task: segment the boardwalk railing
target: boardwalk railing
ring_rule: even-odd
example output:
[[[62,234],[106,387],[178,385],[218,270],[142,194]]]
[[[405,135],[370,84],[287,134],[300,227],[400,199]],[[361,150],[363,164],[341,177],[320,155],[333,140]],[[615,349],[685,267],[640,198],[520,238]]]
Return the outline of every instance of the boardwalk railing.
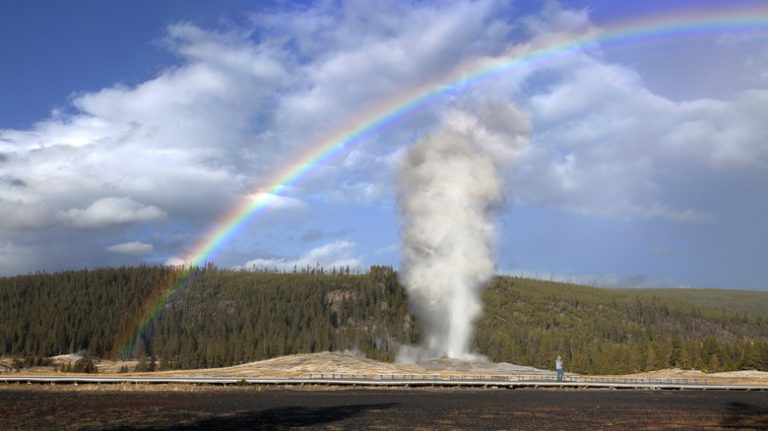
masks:
[[[286,377],[250,377],[246,376],[230,377],[156,376],[126,376],[70,375],[64,376],[42,375],[0,375],[0,384],[103,384],[162,384],[229,385],[245,382],[249,384],[272,385],[346,385],[369,386],[448,386],[520,388],[527,387],[597,388],[636,389],[686,389],[707,390],[711,389],[768,390],[768,384],[756,382],[744,382],[744,379],[708,378],[655,378],[566,376],[562,382],[557,381],[555,374],[502,375],[496,374],[391,374],[325,373],[312,373],[304,376]]]

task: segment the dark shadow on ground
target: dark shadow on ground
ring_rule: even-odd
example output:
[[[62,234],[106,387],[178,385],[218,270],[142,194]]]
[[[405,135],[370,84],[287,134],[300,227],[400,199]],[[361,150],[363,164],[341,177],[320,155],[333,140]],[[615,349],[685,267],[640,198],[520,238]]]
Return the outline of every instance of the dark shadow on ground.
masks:
[[[768,430],[768,407],[764,406],[759,406],[742,402],[730,402],[726,410],[726,414],[722,420],[720,425],[724,428],[743,429],[751,429]]]
[[[282,430],[330,423],[354,417],[368,410],[387,409],[398,406],[398,403],[386,403],[384,404],[366,404],[339,406],[311,408],[303,407],[284,407],[253,411],[240,412],[232,414],[213,416],[201,419],[191,423],[163,427],[151,426],[123,426],[111,429],[115,431],[147,431],[151,430],[164,431],[174,431],[189,430],[193,431],[224,430]]]

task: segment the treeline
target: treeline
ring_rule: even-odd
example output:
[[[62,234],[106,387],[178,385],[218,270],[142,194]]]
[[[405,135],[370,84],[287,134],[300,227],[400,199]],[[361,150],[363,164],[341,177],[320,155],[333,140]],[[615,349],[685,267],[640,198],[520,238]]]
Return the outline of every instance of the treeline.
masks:
[[[718,293],[728,307],[698,306],[696,298],[701,291],[684,289],[607,289],[510,277],[498,277],[484,293],[485,313],[477,323],[476,348],[494,361],[503,361],[553,369],[553,358],[561,354],[568,370],[592,374],[620,374],[675,367],[694,368],[710,372],[750,369],[768,370],[768,319],[762,310],[752,312],[752,303],[767,300],[768,293],[719,290],[706,290],[707,299]]]
[[[391,267],[372,266],[367,274],[353,274],[347,269],[326,271],[312,268],[292,273],[221,270],[210,266],[188,270],[165,267],[111,268],[0,278],[0,346],[4,355],[34,357],[83,352],[96,357],[115,358],[125,355],[125,346],[134,347],[127,352],[128,357],[158,357],[165,368],[217,367],[296,353],[336,350],[356,350],[372,358],[392,361],[400,344],[413,342],[417,336],[417,329],[409,312],[403,288],[398,284],[396,272]],[[155,307],[166,296],[170,297],[141,335],[137,343],[131,342],[145,315],[152,314]],[[176,286],[182,280],[172,295],[167,295],[169,287]]]
[[[357,350],[372,358],[390,360],[394,358],[401,343],[414,341],[416,334],[403,289],[398,283],[395,271],[388,267],[373,266],[366,275],[350,275],[348,271],[330,272],[312,271],[292,274],[209,269],[193,276],[195,283],[167,305],[140,342],[133,356],[152,355],[170,359],[181,368],[216,367],[296,353],[330,351]]]
[[[112,356],[121,336],[136,330],[149,302],[182,276],[180,270],[170,267],[158,267],[140,266],[63,272],[52,274],[38,274],[0,278],[0,348],[3,354],[17,356],[47,356],[84,351],[100,357]]]
[[[3,355],[18,357],[44,357],[67,353],[85,353],[93,357],[114,358],[123,355],[141,359],[142,369],[218,367],[295,353],[355,350],[375,359],[392,360],[401,345],[419,341],[419,324],[408,311],[407,296],[392,267],[373,266],[367,274],[352,274],[349,270],[325,271],[308,269],[291,273],[222,270],[211,266],[185,272],[176,268],[143,266],[130,268],[113,268],[0,278],[0,347]],[[753,304],[768,301],[768,293],[721,291],[667,290],[606,289],[509,277],[497,277],[484,292],[485,311],[477,323],[475,342],[477,350],[494,360],[552,369],[554,356],[562,355],[568,370],[585,373],[629,373],[669,367],[696,368],[711,371],[746,369],[768,370],[768,314]],[[135,344],[130,342],[145,315],[156,314]],[[168,288],[183,279],[188,280],[169,296]]]

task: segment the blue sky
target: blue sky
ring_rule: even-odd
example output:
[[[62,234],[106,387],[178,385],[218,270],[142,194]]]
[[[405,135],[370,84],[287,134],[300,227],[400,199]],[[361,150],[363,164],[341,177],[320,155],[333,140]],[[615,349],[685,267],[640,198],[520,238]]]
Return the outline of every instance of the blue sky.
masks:
[[[268,175],[300,154],[316,139],[394,92],[424,83],[474,58],[495,57],[547,40],[565,40],[641,14],[668,14],[694,8],[758,3],[701,1],[618,2],[605,0],[562,2],[507,1],[388,3],[360,1],[301,4],[297,2],[49,2],[5,1],[0,4],[0,220],[0,275],[113,265],[174,263],[235,204],[257,190]],[[507,197],[496,218],[495,262],[500,272],[615,286],[681,286],[768,289],[766,201],[764,191],[768,178],[768,136],[762,120],[768,108],[768,33],[726,34],[587,53],[533,70],[511,74],[429,106],[359,144],[286,193],[215,257],[220,266],[401,265],[396,179],[399,160],[410,145],[446,123],[461,123],[487,144],[503,175]],[[509,140],[498,104],[515,104],[530,126],[524,150],[511,159],[502,150]]]

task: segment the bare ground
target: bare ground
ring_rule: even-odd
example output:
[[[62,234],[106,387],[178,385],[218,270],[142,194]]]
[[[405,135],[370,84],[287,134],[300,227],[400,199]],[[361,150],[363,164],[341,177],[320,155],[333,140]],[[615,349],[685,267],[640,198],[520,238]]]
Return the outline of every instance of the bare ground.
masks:
[[[233,387],[187,392],[182,390],[135,392],[112,390],[84,391],[70,387],[46,390],[34,385],[0,385],[0,423],[3,430],[48,429],[107,430],[230,430],[239,429],[272,430],[304,429],[311,430],[344,430],[348,429],[393,430],[407,429],[422,430],[608,429],[695,430],[718,429],[768,429],[768,392],[695,391],[525,390],[418,389],[402,390],[351,390],[319,391]]]

